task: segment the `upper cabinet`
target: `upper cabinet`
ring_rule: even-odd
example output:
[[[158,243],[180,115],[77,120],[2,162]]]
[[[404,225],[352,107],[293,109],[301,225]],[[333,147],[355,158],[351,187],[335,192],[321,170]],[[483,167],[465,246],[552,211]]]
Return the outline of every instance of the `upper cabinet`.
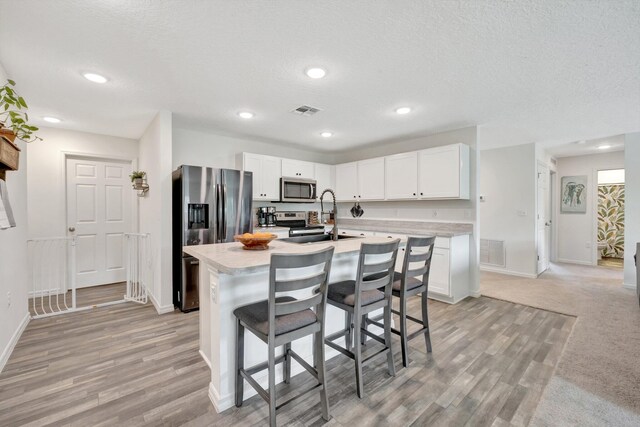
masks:
[[[418,152],[418,197],[422,199],[469,199],[469,179],[470,175],[469,158],[469,146],[462,144],[450,145],[423,150]]]
[[[282,175],[281,171],[282,163],[280,158],[269,156],[252,154],[248,153],[243,153],[243,170],[253,172],[253,200],[267,200],[271,201],[278,200],[280,196],[279,191],[279,182]]]
[[[349,163],[341,164],[335,166],[336,195],[337,199],[341,201],[356,200],[358,195],[358,169],[357,162],[353,162]]]
[[[315,164],[311,162],[302,161],[289,159],[282,159],[282,168],[281,172],[282,176],[287,177],[298,177],[308,179],[315,179]]]
[[[362,200],[385,200],[385,158],[375,158],[357,162],[358,176],[358,198]]]
[[[336,191],[337,199],[341,201],[362,200],[384,200],[385,197],[384,192],[385,185],[384,180],[385,175],[384,158],[376,158],[367,160],[336,165]]]
[[[413,199],[417,199],[418,177],[418,152],[409,152],[385,157],[385,188],[386,198],[390,200]]]
[[[315,164],[315,179],[317,182],[317,196],[319,197],[322,191],[328,188],[335,189],[335,167],[330,165],[322,164]]]

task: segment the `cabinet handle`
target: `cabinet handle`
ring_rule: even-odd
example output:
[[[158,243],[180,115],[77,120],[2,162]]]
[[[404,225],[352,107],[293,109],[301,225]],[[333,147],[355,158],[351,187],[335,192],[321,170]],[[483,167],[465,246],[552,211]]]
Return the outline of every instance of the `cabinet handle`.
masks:
[[[416,196],[416,193],[413,193],[414,196]]]
[[[353,197],[356,198],[355,194]]]
[[[423,194],[421,191],[420,195],[422,196]]]

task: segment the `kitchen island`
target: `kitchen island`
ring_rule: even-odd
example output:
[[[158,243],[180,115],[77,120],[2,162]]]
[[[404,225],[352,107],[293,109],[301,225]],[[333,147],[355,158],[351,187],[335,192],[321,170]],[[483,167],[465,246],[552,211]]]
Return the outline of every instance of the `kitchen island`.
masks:
[[[195,257],[200,261],[199,283],[200,303],[199,319],[200,327],[200,353],[211,368],[211,380],[209,388],[209,397],[218,413],[234,406],[235,369],[234,365],[235,339],[235,321],[233,310],[238,307],[268,298],[270,257],[272,253],[302,254],[320,250],[330,246],[335,246],[330,278],[331,282],[355,278],[360,247],[362,243],[381,243],[390,241],[385,237],[360,237],[341,240],[308,244],[298,244],[275,240],[271,242],[268,251],[243,251],[241,243],[229,243],[183,247],[186,253]],[[250,333],[245,335],[245,366],[251,366],[267,360],[267,345]],[[344,327],[344,312],[331,306],[327,306],[326,334],[338,331]],[[312,347],[311,336],[292,342],[292,348],[308,362],[312,362]],[[267,370],[253,376],[264,388],[267,384]],[[305,371],[299,364],[292,363],[292,375]],[[245,399],[257,393],[252,387],[245,387]],[[331,358],[340,353],[326,347],[326,359]],[[282,369],[277,369],[276,383],[282,382]],[[382,332],[372,327],[372,332]],[[345,358],[345,363],[351,363]]]

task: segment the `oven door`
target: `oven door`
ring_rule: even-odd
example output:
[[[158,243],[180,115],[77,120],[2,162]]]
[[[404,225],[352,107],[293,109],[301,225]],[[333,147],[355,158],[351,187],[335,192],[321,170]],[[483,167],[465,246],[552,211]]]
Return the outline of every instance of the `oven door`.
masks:
[[[284,176],[281,180],[280,202],[311,202],[316,200],[316,180],[308,180],[296,178],[286,178]]]

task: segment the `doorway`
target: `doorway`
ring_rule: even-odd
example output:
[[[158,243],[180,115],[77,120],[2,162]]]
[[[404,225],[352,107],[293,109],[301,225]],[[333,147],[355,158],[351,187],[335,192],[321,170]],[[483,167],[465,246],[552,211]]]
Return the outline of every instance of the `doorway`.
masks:
[[[625,169],[609,169],[607,170],[598,170],[597,175],[598,188],[596,210],[597,264],[604,267],[623,268],[624,262],[624,230],[625,220],[624,213],[625,191]]]
[[[537,275],[541,274],[549,268],[551,248],[551,199],[550,176],[549,168],[543,163],[539,162],[537,165],[537,205],[536,219],[537,239]]]
[[[129,189],[130,182],[129,175],[132,170],[132,161],[83,156],[74,156],[68,155],[66,159],[67,236],[75,242],[75,268],[69,273],[75,275],[75,284],[78,294],[78,307],[89,306],[122,300],[126,292],[127,271],[125,254],[126,234],[134,231],[134,192]]]

